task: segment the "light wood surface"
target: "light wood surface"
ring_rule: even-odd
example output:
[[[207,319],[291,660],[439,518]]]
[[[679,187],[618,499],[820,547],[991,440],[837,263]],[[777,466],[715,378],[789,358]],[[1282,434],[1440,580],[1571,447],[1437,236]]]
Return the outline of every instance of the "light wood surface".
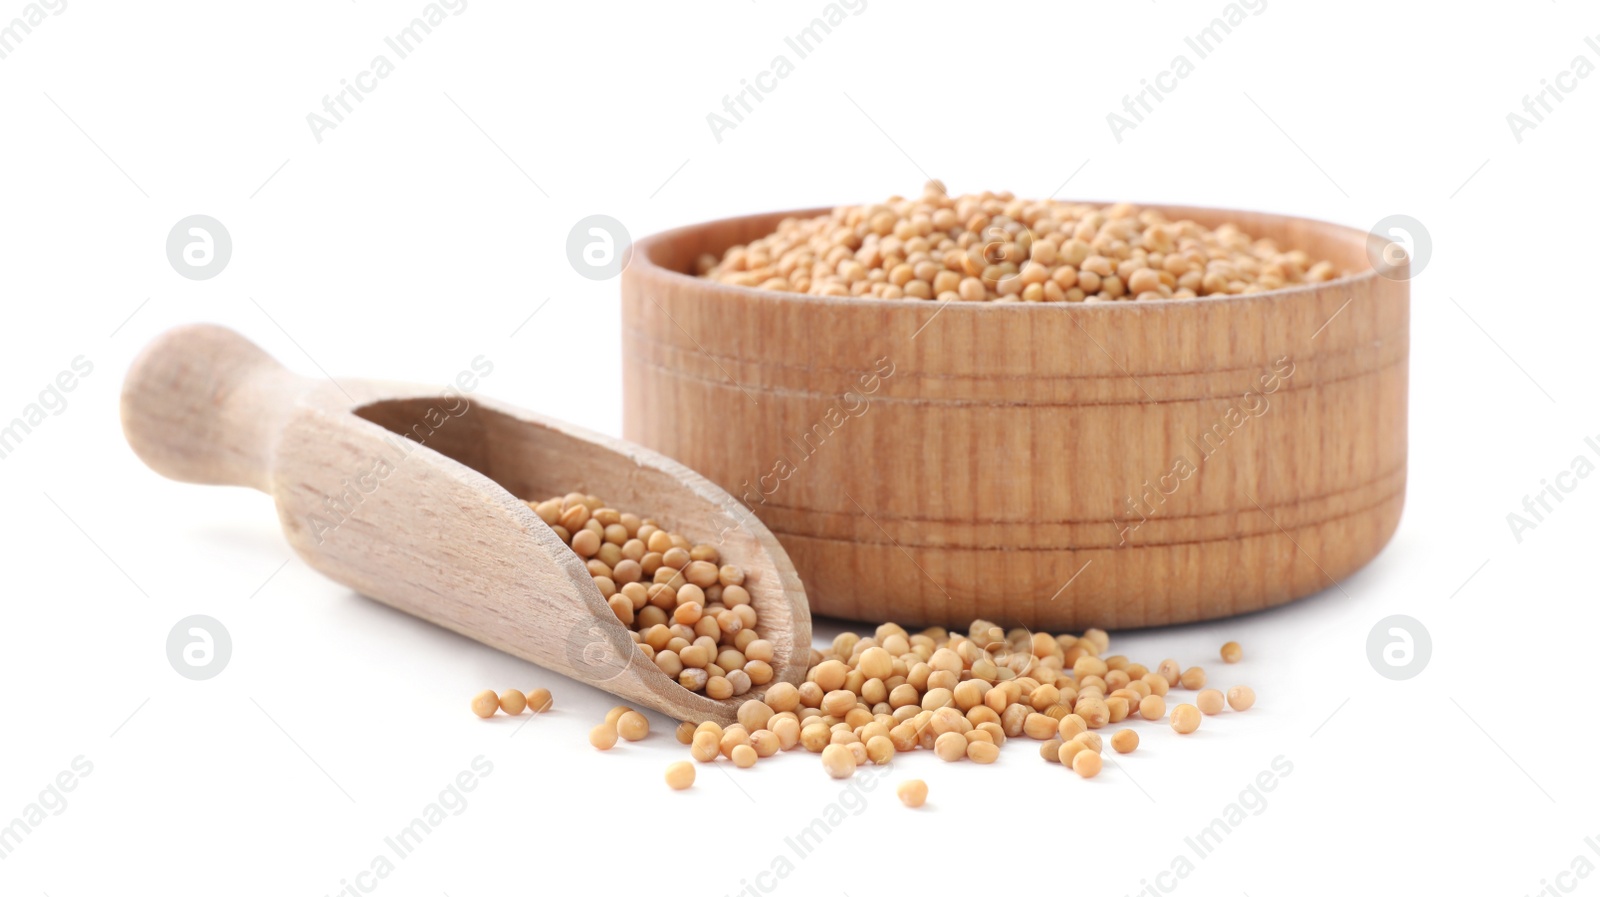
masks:
[[[444,389],[368,381],[307,379],[292,374],[236,332],[210,325],[192,325],[160,335],[135,361],[125,381],[121,413],[128,442],[150,468],[184,482],[254,487],[275,497],[284,534],[302,559],[331,578],[390,606],[679,719],[731,721],[742,698],[716,701],[681,687],[636,651],[630,636],[610,611],[580,559],[522,502],[580,490],[656,519],[675,531],[719,546],[727,562],[743,565],[762,634],[774,643],[774,682],[802,683],[810,648],[810,620],[803,589],[786,553],[769,531],[722,490],[679,463],[648,450],[473,395],[451,396]],[[526,687],[531,683],[463,683],[463,704],[479,688]]]
[[[770,232],[781,218],[824,211],[774,213],[687,227],[639,242],[624,277],[625,436],[681,460],[749,503],[790,551],[815,613],[876,622],[966,625],[974,616],[1035,627],[1143,627],[1251,612],[1332,587],[1376,555],[1397,527],[1405,493],[1409,287],[1372,271],[1367,233],[1325,223],[1259,213],[1167,207],[1168,214],[1214,225],[1233,220],[1248,233],[1331,260],[1353,275],[1330,283],[1247,296],[1132,303],[1034,305],[870,300],[777,294],[689,277],[696,257]],[[869,396],[842,399],[882,358],[893,366]],[[1293,365],[1268,396],[1259,378]],[[1130,515],[1127,499],[1150,513]]]

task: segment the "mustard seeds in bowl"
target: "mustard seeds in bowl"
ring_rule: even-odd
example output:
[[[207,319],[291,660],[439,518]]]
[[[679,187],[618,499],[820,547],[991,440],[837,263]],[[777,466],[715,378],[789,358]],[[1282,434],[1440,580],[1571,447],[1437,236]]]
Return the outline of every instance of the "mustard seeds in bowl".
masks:
[[[697,262],[696,273],[713,281],[765,290],[826,296],[976,302],[1100,302],[1178,299],[1256,293],[1336,279],[1342,274],[1332,262],[1246,234],[1232,223],[1211,228],[1188,219],[1171,220],[1160,211],[1126,203],[1104,205],[1053,200],[1022,200],[1007,192],[949,196],[941,182],[931,180],[918,198],[893,197],[881,204],[840,206],[821,216],[783,219],[773,233],[728,249],[719,257],[705,253]]]

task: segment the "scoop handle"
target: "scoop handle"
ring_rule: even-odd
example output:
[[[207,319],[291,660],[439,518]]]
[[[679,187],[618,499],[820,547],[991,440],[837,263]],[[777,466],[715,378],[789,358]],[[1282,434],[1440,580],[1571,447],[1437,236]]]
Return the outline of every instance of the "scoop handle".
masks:
[[[196,324],[177,327],[158,336],[139,355],[128,370],[121,397],[121,415],[125,437],[137,456],[156,472],[175,480],[203,484],[249,486],[265,492],[270,490],[273,452],[284,425],[296,402],[317,383],[292,373],[239,333],[218,325]]]

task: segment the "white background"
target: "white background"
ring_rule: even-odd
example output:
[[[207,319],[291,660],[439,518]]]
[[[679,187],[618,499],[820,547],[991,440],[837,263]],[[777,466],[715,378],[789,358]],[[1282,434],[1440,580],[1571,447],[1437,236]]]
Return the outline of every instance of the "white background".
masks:
[[[0,634],[0,826],[81,755],[94,769],[0,864],[2,893],[334,894],[479,754],[494,765],[462,810],[376,886],[376,893],[468,895],[586,885],[611,894],[644,882],[662,893],[875,893],[891,888],[1045,887],[1074,881],[1095,894],[1134,894],[1185,854],[1196,868],[1152,893],[1272,894],[1344,891],[1532,894],[1582,856],[1600,865],[1590,710],[1600,478],[1587,479],[1519,543],[1505,517],[1600,438],[1594,395],[1594,155],[1600,76],[1585,79],[1519,143],[1505,117],[1582,54],[1599,64],[1600,14],[1577,3],[1271,3],[1247,20],[1120,143],[1105,117],[1179,55],[1224,3],[870,3],[842,23],[742,124],[714,139],[705,116],[767,67],[824,2],[471,4],[444,23],[319,144],[305,120],[425,5],[410,2],[71,3],[0,59],[0,260],[4,298],[0,423],[18,414],[78,355],[94,364],[69,401],[0,462],[5,595]],[[996,766],[944,765],[927,752],[900,758],[863,805],[786,879],[756,878],[840,792],[811,754],[784,754],[749,771],[703,767],[691,793],[668,792],[661,770],[686,754],[659,715],[651,739],[599,755],[584,740],[610,696],[396,613],[321,578],[289,553],[264,495],[170,483],[142,467],[120,438],[119,381],[137,348],[170,325],[205,319],[238,328],[297,371],[445,383],[479,353],[496,365],[482,392],[602,431],[620,432],[618,286],[579,278],[565,258],[566,232],[585,215],[614,215],[636,236],[728,214],[861,201],[919,190],[926,174],[972,190],[1261,208],[1367,227],[1397,212],[1425,223],[1434,254],[1413,284],[1410,489],[1399,533],[1372,565],[1321,595],[1247,619],[1113,636],[1113,651],[1211,666],[1217,684],[1252,683],[1258,708],[1213,719],[1187,740],[1152,724],[1140,752],[1085,783],[1014,741]],[[169,667],[164,640],[175,621],[198,612],[219,618],[233,635],[232,661],[217,679],[193,683]],[[173,223],[196,212],[221,219],[235,242],[231,264],[212,281],[179,278],[163,253]],[[1396,683],[1373,672],[1364,643],[1375,621],[1401,612],[1430,630],[1434,654],[1420,677]],[[1280,755],[1293,766],[1259,810],[1200,861],[1184,845]],[[481,687],[551,688],[557,709],[526,724],[472,718],[465,701]],[[892,784],[913,774],[929,781],[929,806],[911,813],[892,798]],[[1244,643],[1247,661],[1224,670],[1213,658],[1228,637]],[[26,5],[0,0],[0,27]]]

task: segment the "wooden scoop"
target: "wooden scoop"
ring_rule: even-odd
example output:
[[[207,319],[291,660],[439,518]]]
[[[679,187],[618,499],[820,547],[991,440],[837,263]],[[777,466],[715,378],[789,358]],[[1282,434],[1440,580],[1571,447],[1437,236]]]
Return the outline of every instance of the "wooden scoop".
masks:
[[[468,394],[483,371],[462,373],[450,389],[295,376],[240,334],[214,325],[191,325],[168,331],[146,347],[128,372],[120,404],[126,439],[144,463],[169,478],[193,483],[250,486],[273,496],[287,540],[305,561],[331,578],[392,607],[681,720],[732,722],[739,704],[757,692],[718,701],[680,686],[640,653],[580,560],[523,501],[582,491],[659,521],[667,528],[720,548],[724,561],[743,567],[762,636],[774,644],[774,682],[802,683],[810,650],[810,617],[802,585],[783,547],[742,504],[710,481],[661,454]]]

